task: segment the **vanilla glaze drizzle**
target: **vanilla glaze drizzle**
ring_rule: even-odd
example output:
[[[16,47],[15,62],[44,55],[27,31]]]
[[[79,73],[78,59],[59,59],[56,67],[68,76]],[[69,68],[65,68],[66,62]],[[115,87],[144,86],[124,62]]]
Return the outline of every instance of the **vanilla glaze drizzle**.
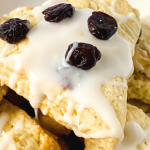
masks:
[[[3,131],[3,129],[8,121],[9,121],[10,117],[9,114],[5,113],[6,112],[1,112],[0,117],[0,137],[3,136],[4,136],[4,138],[2,142],[1,140],[0,146],[0,150],[5,150],[5,148],[9,145],[11,145],[12,149],[13,150],[17,150],[16,147],[15,142],[12,136],[8,135],[6,135]]]
[[[5,150],[7,147],[8,146],[10,145],[12,150],[17,150],[15,142],[12,136],[11,135],[3,134],[4,138],[5,139],[1,142],[0,147],[1,150]]]
[[[3,129],[5,125],[8,121],[10,117],[7,113],[3,112],[0,114],[0,136],[1,136]]]
[[[131,44],[122,37],[117,33],[110,38],[109,40],[105,41],[100,40],[94,37],[89,31],[87,25],[87,19],[92,13],[94,11],[88,8],[80,10],[81,9],[76,9],[73,17],[62,21],[59,23],[50,23],[45,21],[43,16],[41,12],[46,8],[62,2],[61,0],[51,0],[53,1],[48,1],[41,6],[37,7],[32,11],[38,21],[38,25],[31,30],[29,32],[27,36],[29,38],[29,42],[22,53],[18,54],[13,54],[6,58],[1,59],[4,64],[7,60],[11,59],[15,60],[16,64],[15,63],[14,73],[19,72],[23,69],[25,69],[30,82],[30,94],[29,99],[32,106],[37,109],[44,95],[45,95],[50,99],[48,100],[53,100],[54,94],[49,92],[54,87],[61,88],[60,83],[63,87],[67,87],[69,83],[73,86],[73,90],[67,90],[67,97],[69,98],[67,115],[65,114],[64,120],[70,124],[77,135],[86,138],[101,138],[110,137],[123,138],[123,132],[114,110],[109,101],[104,95],[101,89],[101,84],[111,84],[111,79],[117,77],[124,77],[128,78],[133,70],[133,64],[131,54]],[[86,71],[80,69],[72,66],[66,63],[65,59],[65,53],[67,49],[70,44],[76,42],[83,42],[91,44],[97,47],[101,51],[102,55],[101,60],[97,62],[96,66],[90,70]],[[91,108],[97,112],[101,117],[105,123],[106,123],[110,126],[110,130],[104,130],[96,132],[95,133],[86,135],[78,131],[79,124],[75,124],[72,120],[71,113],[73,105],[74,101],[75,101],[85,108]],[[14,87],[16,83],[10,82],[10,86]],[[16,79],[14,75],[12,75],[10,81],[14,78]],[[112,8],[116,6],[114,1]],[[83,109],[77,113],[80,115]],[[6,46],[3,52],[7,51]],[[76,120],[79,120],[79,115]],[[132,15],[132,16],[134,20],[134,16]]]
[[[123,141],[122,141],[113,149],[116,150],[138,150],[138,145],[141,145],[141,148],[144,150],[149,150],[150,148],[150,124],[144,131],[139,124],[133,121],[128,121],[125,126],[124,135],[125,135]]]

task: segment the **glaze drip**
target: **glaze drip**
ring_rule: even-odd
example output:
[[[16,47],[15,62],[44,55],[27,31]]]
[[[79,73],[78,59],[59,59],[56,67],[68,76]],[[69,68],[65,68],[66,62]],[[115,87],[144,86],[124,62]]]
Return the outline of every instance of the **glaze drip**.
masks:
[[[14,139],[13,138],[11,135],[4,135],[5,137],[3,141],[1,142],[0,147],[1,150],[5,150],[7,147],[7,146],[11,145],[12,149],[13,150],[17,150]]]
[[[150,126],[147,127],[146,130],[143,130],[139,124],[133,121],[130,121],[126,122],[126,123],[124,132],[125,136],[122,142],[121,142],[113,149],[116,150],[138,150],[137,146],[140,145],[143,149],[144,150],[148,150],[150,147]]]
[[[22,117],[17,123],[16,122],[15,129],[24,129],[24,116],[22,116]]]

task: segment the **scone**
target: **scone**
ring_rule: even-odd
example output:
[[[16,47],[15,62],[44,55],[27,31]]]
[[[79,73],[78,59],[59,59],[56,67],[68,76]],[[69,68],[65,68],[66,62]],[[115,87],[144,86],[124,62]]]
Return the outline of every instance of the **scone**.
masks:
[[[68,129],[57,122],[52,118],[51,118],[48,116],[43,114],[40,110],[41,109],[38,109],[36,118],[39,123],[41,127],[47,130],[53,134],[55,135],[62,136],[63,134],[67,135],[70,133],[70,129],[69,131]],[[35,110],[31,107],[30,103],[26,99],[21,96],[17,95],[14,91],[9,88],[6,96],[5,97],[9,102],[23,110],[29,115],[32,117],[35,117]]]
[[[11,149],[15,150],[13,149],[18,150],[16,149],[23,150],[40,150],[40,148],[37,143],[25,130],[19,129],[13,129],[10,131],[6,133],[8,134],[3,133],[1,137],[0,138],[0,148],[3,150],[13,150]]]
[[[2,100],[4,95],[6,95],[8,89],[7,86],[6,86],[2,84],[0,87],[0,102]]]
[[[131,77],[129,78],[128,83],[128,99],[135,99],[140,100],[145,103],[150,104],[150,99],[149,101],[150,95],[150,87],[149,82],[150,84],[150,78],[148,77],[143,73],[137,72],[135,71]]]
[[[35,120],[31,119],[24,111],[18,108],[7,101],[8,100],[3,99],[0,103],[0,120],[1,124],[0,125],[0,135],[1,133],[0,142],[0,149],[3,150],[12,150],[16,149],[25,150],[29,150],[33,149],[38,150],[60,150],[60,148],[55,138],[55,136],[49,133],[48,132],[49,135],[46,134],[40,126],[40,125],[37,124]]]
[[[94,1],[86,0],[68,1],[73,5],[64,4],[59,0],[51,0],[32,10],[26,11],[16,16],[10,16],[16,18],[26,19],[30,21],[30,30],[26,38],[14,44],[9,44],[3,40],[0,40],[0,51],[3,55],[4,60],[0,69],[1,80],[20,95],[28,99],[34,108],[40,108],[44,115],[48,115],[55,120],[69,129],[74,131],[77,136],[85,138],[85,150],[95,150],[99,149],[108,150],[112,150],[119,140],[123,138],[123,131],[126,119],[127,79],[132,73],[133,67],[132,57],[134,53],[134,47],[138,39],[140,31],[140,23],[138,11],[130,6],[126,0],[112,0]],[[76,52],[79,57],[79,65],[76,61],[72,61]],[[100,33],[99,22],[104,28]],[[53,16],[53,9],[59,15]],[[93,20],[98,15],[97,23]],[[79,53],[74,50],[80,49]],[[94,10],[101,11],[93,13]],[[10,43],[15,42],[10,39]],[[16,14],[14,11],[10,14]],[[29,24],[27,20],[25,25]],[[78,8],[85,8],[83,9],[76,9]]]
[[[145,103],[141,101],[133,99],[129,99],[127,102],[132,105],[138,107],[138,108],[143,110],[143,112],[147,114],[150,113],[150,104]]]
[[[135,71],[138,72],[140,72],[146,74],[147,77],[150,77],[150,58],[149,54],[150,48],[150,15],[148,15],[142,18],[141,19],[141,35],[138,42],[135,47],[135,54],[133,58]]]
[[[70,133],[70,129],[69,131],[68,129],[57,122],[52,118],[47,115],[42,114],[42,113],[39,109],[38,112],[38,120],[41,126],[52,133],[56,135],[59,135],[60,136],[64,134],[67,135]]]
[[[130,78],[128,82],[128,88],[129,86],[128,93],[128,99],[137,99],[149,104],[150,104],[150,66],[150,15],[148,15],[141,19],[141,24],[142,32],[141,36],[138,41],[138,42],[135,47],[135,54],[133,58],[134,66],[135,70],[133,75]]]
[[[115,147],[114,150],[148,150],[150,149],[150,118],[140,109],[132,105],[128,104],[127,107],[127,118],[124,133],[125,135],[124,140]]]

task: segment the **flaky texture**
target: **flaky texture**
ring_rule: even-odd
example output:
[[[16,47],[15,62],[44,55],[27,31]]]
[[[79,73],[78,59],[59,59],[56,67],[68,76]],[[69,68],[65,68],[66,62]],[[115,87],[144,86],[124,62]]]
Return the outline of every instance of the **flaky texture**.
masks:
[[[146,103],[150,104],[150,78],[148,78],[143,72],[143,74],[139,72],[137,72],[135,71],[133,75],[132,75],[128,81],[128,99],[135,99],[140,100]]]
[[[35,25],[36,27],[37,22],[36,24],[36,20],[33,14],[32,13],[33,8],[31,7],[18,7],[18,8],[12,11],[12,13],[11,11],[9,15],[5,15],[2,17],[0,17],[0,24],[1,24],[12,18],[20,18],[25,20],[25,19],[29,20],[30,24],[30,29],[34,27]]]
[[[140,29],[139,24],[140,26],[139,15],[137,10],[132,8],[126,1],[122,0],[118,0],[115,7],[115,11],[126,16],[130,13],[134,13],[134,20],[129,19],[125,24],[119,23],[119,27],[118,32],[122,37],[130,41],[132,49],[134,49],[134,46],[137,41],[139,35]],[[52,102],[45,96],[42,101],[40,105],[40,109],[45,112],[47,112],[46,114],[53,118],[61,124],[65,126],[69,129],[72,129],[72,126],[63,120],[63,115],[67,113],[68,105],[68,97],[64,96],[67,90],[61,88],[58,84],[59,89],[54,87],[55,94],[55,98]],[[125,122],[126,118],[126,107],[127,91],[127,87],[114,85],[102,85],[102,90],[104,94],[109,100],[115,111],[122,128],[124,129]],[[94,133],[98,131],[105,130],[109,130],[110,128],[94,110],[89,108],[85,108],[81,114],[80,119],[80,124],[82,124],[78,130],[83,133],[88,134]],[[86,150],[112,150],[119,141],[119,139],[112,137],[108,138],[100,139],[86,139],[85,142]],[[88,7],[96,10],[100,10],[111,15],[112,13],[108,8],[108,6],[111,6],[111,0],[105,0],[105,3],[100,1],[84,0],[71,0],[70,3],[78,8],[84,8]],[[30,85],[29,80],[26,75],[24,70],[19,75],[16,86],[12,89],[17,92],[17,88],[19,84],[23,84],[23,91],[21,95],[28,99],[29,99]],[[11,75],[14,71],[13,69],[15,62],[11,61],[6,61],[5,66],[0,66],[1,78],[6,85],[9,85],[9,80]],[[19,42],[15,45],[13,49],[6,53],[6,57],[10,55],[10,54],[19,53],[23,51],[28,42],[27,38]],[[22,13],[16,16],[24,19],[28,19],[31,23],[30,29],[37,24],[31,10]],[[75,125],[79,125],[76,120],[77,115],[77,111],[81,105],[74,101],[73,112],[71,117]],[[112,81],[124,83],[126,85],[127,80],[123,77],[117,77]],[[0,53],[6,44],[6,42],[0,39]],[[16,14],[14,11],[10,14]],[[118,18],[115,19],[119,22]],[[16,17],[15,15],[10,17]]]
[[[144,110],[139,109],[136,107],[132,105],[128,104],[127,107],[127,120],[125,121],[134,121],[140,125],[143,130],[145,130],[150,124],[150,118],[142,111]],[[148,143],[144,142],[142,144],[137,146],[138,150],[144,150],[142,147],[146,144]]]
[[[143,111],[143,110],[136,107],[132,105],[128,104],[127,105],[127,116],[126,121],[134,121],[138,123],[142,128],[144,131],[150,124],[150,119]]]
[[[11,130],[6,133],[1,137],[0,138],[0,143],[4,142],[2,141],[5,140],[6,136],[10,136],[14,139],[17,150],[40,150],[39,146],[38,145],[34,139],[24,130],[20,129],[13,129]],[[12,149],[11,145],[9,145],[4,149],[7,150],[12,150]]]
[[[4,85],[2,86],[0,86],[0,102],[2,100],[4,95],[6,95],[7,91],[8,91],[8,87]]]
[[[12,104],[5,100],[2,100],[0,104],[0,114],[2,113],[6,113],[9,115],[9,119],[8,121],[4,127],[2,132],[7,133],[5,134],[10,134],[14,137],[17,142],[16,146],[19,148],[20,147],[21,147],[21,141],[18,141],[19,137],[23,137],[23,139],[21,140],[29,141],[30,138],[32,140],[29,142],[35,141],[29,145],[33,146],[35,142],[37,144],[34,146],[39,148],[37,149],[46,150],[60,150],[60,148],[56,140],[51,136],[51,137],[46,134],[40,126],[40,125],[37,124],[35,120],[31,119],[31,117],[27,115],[28,114],[24,111],[15,106],[12,105]],[[23,131],[18,131],[18,129],[15,129],[15,125],[16,125],[18,121],[22,119],[23,116],[24,118],[24,126]],[[22,146],[23,147],[19,150],[24,150],[25,147]],[[0,141],[3,141],[1,140],[5,137],[2,137]],[[25,138],[29,137],[29,139],[27,139]],[[24,144],[27,142],[23,143]]]
[[[138,42],[135,47],[135,54],[133,58],[134,66],[135,70],[138,72],[140,72],[146,74],[147,77],[150,77],[150,15],[148,16],[147,16],[141,19],[142,36],[140,38]]]
[[[130,77],[128,84],[129,87],[128,92],[128,99],[137,99],[150,104],[150,16],[147,16],[141,19],[142,35],[139,40],[135,47],[135,54],[133,58],[134,66],[135,70],[134,74]]]

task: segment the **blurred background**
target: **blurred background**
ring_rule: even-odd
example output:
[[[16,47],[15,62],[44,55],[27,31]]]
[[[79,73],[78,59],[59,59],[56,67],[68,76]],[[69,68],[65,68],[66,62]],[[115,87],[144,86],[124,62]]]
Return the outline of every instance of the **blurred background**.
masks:
[[[18,7],[24,6],[28,6],[33,7],[40,5],[46,1],[47,0],[0,0],[0,15],[6,14],[8,13],[14,9]],[[133,7],[139,9],[141,16],[142,17],[149,13],[150,12],[149,7],[150,9],[150,0],[127,0]]]

